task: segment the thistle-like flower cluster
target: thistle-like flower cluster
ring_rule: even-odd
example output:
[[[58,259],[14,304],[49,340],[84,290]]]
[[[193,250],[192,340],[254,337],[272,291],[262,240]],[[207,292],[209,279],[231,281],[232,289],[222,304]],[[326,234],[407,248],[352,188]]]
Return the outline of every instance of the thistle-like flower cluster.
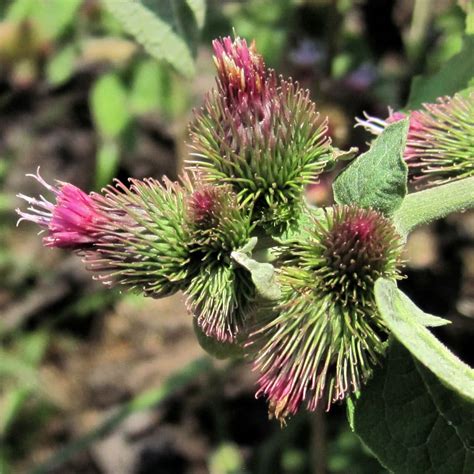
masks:
[[[374,282],[379,278],[400,278],[401,241],[390,219],[376,210],[340,205],[318,212],[308,208],[303,199],[305,186],[318,179],[330,160],[330,143],[326,133],[326,121],[320,119],[307,90],[267,69],[253,42],[249,47],[245,40],[225,38],[213,42],[218,81],[190,126],[194,159],[188,165],[179,182],[131,179],[129,187],[118,181],[101,192],[87,194],[68,183],[47,184],[38,174],[34,176],[55,198],[55,202],[20,195],[29,205],[28,211],[17,210],[23,220],[33,221],[45,230],[44,244],[76,251],[99,280],[157,298],[184,291],[200,342],[212,341],[220,347],[219,356],[229,348],[244,351],[258,373],[258,392],[269,400],[271,414],[283,420],[304,405],[313,411],[321,400],[327,406],[361,387],[383,354],[387,332],[374,302]],[[270,264],[257,260],[272,246],[279,297],[274,300],[260,290],[251,269]],[[419,123],[434,130],[436,114],[452,112],[457,118],[468,116],[466,103],[456,99],[455,107],[447,102],[425,112]],[[424,148],[409,141],[411,162]],[[245,267],[234,255],[244,255],[253,264]],[[413,121],[411,137],[419,140]],[[437,130],[429,140],[441,140]]]

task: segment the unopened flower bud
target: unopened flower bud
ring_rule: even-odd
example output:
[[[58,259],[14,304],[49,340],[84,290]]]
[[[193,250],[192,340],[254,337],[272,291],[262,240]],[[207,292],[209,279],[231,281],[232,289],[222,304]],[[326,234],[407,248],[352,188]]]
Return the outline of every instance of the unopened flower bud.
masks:
[[[344,398],[346,394],[358,390],[371,374],[373,366],[379,361],[384,349],[383,336],[386,330],[375,305],[374,284],[379,277],[394,279],[399,277],[401,241],[391,222],[376,211],[347,206],[335,206],[323,221],[314,221],[310,238],[306,241],[291,241],[284,248],[280,257],[282,265],[279,276],[283,296],[274,316],[268,317],[251,336],[250,345],[256,352],[254,367],[260,373],[258,393],[267,397],[270,403],[270,413],[281,420],[297,412],[303,403],[312,411],[322,399],[329,407],[331,403]]]
[[[197,319],[197,323],[204,335],[222,342],[234,341],[244,324],[247,312],[255,294],[254,287],[247,271],[234,265],[230,257],[232,251],[237,250],[248,242],[252,228],[248,214],[238,202],[237,197],[229,185],[220,186],[209,184],[197,185],[189,199],[188,212],[192,258],[200,262],[199,272],[193,278],[186,292],[190,309]]]
[[[203,172],[203,179],[209,182],[230,184],[240,201],[253,209],[252,220],[269,233],[281,233],[297,220],[301,210],[301,198],[305,185],[316,180],[328,161],[329,140],[326,135],[327,124],[321,121],[307,90],[301,90],[297,84],[275,77],[274,71],[266,70],[261,56],[257,53],[253,44],[249,48],[244,40],[226,38],[214,42],[215,57],[218,70],[218,87],[209,94],[192,127],[192,135],[196,158],[193,162]]]

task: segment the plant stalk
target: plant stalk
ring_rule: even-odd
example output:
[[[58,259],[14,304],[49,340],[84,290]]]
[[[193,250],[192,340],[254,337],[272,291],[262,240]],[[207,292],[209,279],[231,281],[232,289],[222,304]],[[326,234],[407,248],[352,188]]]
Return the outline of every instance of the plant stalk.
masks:
[[[474,177],[471,177],[407,195],[401,206],[394,214],[394,221],[397,228],[402,236],[406,236],[416,227],[444,217],[453,212],[463,212],[468,209],[474,208]]]

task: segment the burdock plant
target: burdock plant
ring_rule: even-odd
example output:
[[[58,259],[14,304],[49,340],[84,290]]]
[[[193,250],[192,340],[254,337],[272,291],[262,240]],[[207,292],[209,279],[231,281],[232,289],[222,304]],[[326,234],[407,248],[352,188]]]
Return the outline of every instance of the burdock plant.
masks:
[[[418,225],[474,205],[473,166],[473,94],[444,99],[409,114],[395,113],[386,122],[370,118],[364,124],[378,133],[369,150],[344,168],[333,184],[335,205],[325,209],[312,208],[304,200],[305,185],[315,181],[342,153],[332,147],[326,133],[326,120],[321,118],[307,90],[267,69],[254,44],[237,37],[215,40],[213,44],[217,71],[216,87],[210,91],[190,126],[192,154],[180,182],[131,179],[129,187],[119,181],[100,192],[87,194],[68,183],[47,184],[39,175],[35,176],[56,201],[19,195],[29,204],[29,211],[18,211],[22,219],[34,222],[45,230],[44,245],[74,249],[101,281],[158,298],[180,290],[185,293],[198,338],[205,348],[219,357],[242,354],[252,362],[258,378],[257,394],[268,398],[271,414],[283,422],[304,406],[311,411],[349,398],[353,426],[357,431],[366,398],[378,388],[394,357],[409,357],[405,364],[421,364],[433,372],[429,390],[474,401],[474,372],[444,348],[424,326],[441,324],[446,321],[423,313],[398,289],[395,282],[403,276],[403,246],[410,231]],[[427,177],[434,188],[406,195],[409,173]],[[400,341],[414,357],[400,351],[395,341]],[[383,394],[368,405],[378,405],[385,399]]]

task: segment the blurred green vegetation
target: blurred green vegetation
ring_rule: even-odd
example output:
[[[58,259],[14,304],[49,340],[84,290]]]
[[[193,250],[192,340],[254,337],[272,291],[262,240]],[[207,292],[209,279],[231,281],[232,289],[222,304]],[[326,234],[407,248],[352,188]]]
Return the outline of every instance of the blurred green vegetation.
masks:
[[[106,318],[110,318],[125,297],[91,282],[78,260],[59,251],[43,250],[33,229],[27,225],[15,228],[16,193],[28,193],[23,175],[34,171],[40,165],[45,175],[72,181],[89,190],[97,190],[120,177],[170,174],[173,179],[189,152],[184,146],[192,107],[198,107],[206,90],[214,85],[210,41],[219,36],[237,34],[255,42],[268,65],[309,87],[322,113],[329,116],[330,133],[336,146],[356,145],[363,149],[367,138],[359,129],[352,130],[353,118],[364,110],[383,117],[389,105],[399,109],[406,101],[413,74],[433,73],[461,50],[466,16],[454,0],[426,2],[328,0],[170,1],[149,0],[138,2],[151,24],[137,33],[127,22],[126,10],[116,12],[114,0],[0,0],[0,270],[0,469],[0,473],[27,472],[47,459],[57,462],[54,472],[102,472],[92,462],[74,465],[75,455],[89,449],[133,412],[150,409],[173,395],[185,406],[188,398],[178,391],[193,381],[204,394],[210,385],[217,394],[211,393],[199,409],[211,420],[207,432],[200,433],[207,446],[206,468],[211,474],[251,473],[310,473],[323,457],[327,472],[352,474],[384,472],[348,428],[342,406],[323,416],[325,429],[314,423],[314,415],[302,414],[291,421],[285,431],[266,419],[264,403],[254,406],[252,391],[243,384],[242,415],[235,421],[228,397],[217,387],[224,386],[237,368],[216,369],[207,362],[194,372],[179,371],[162,387],[148,387],[152,392],[128,394],[117,417],[107,418],[106,432],[98,424],[81,438],[60,423],[72,413],[64,410],[49,374],[52,366],[67,381],[71,364],[64,362],[95,347]],[[136,315],[144,311],[142,298],[126,296],[125,301]],[[330,202],[330,191],[322,184],[316,198],[321,202]],[[158,28],[169,28],[158,44],[149,41]],[[315,453],[315,438],[323,438],[324,451]],[[242,433],[255,440],[247,443]]]

